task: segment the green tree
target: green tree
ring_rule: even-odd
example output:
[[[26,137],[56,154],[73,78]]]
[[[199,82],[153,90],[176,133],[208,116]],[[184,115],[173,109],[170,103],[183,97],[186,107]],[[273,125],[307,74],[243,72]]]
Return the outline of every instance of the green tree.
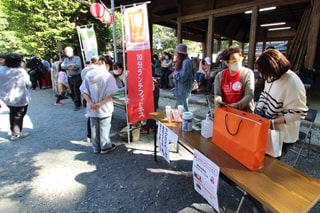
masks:
[[[0,53],[17,52],[18,52],[21,54],[27,53],[26,52],[26,51],[20,48],[22,44],[22,42],[18,39],[15,38],[15,32],[9,29],[9,24],[7,20],[6,16],[4,16],[3,7],[3,1],[0,1],[0,39],[0,48],[1,52]]]
[[[68,1],[62,0],[57,0],[53,1],[49,0],[7,0],[2,5],[2,11],[7,22],[7,31],[14,32],[10,39],[16,40],[15,44],[20,44],[20,49],[23,54],[35,55],[42,58],[56,58],[60,53],[57,47],[73,46],[79,55],[80,51],[79,42],[76,27],[94,23],[97,36],[99,50],[104,52],[106,43],[110,43],[111,30],[110,26],[106,26],[92,16],[89,11],[90,3],[72,0]],[[16,51],[15,45],[14,45],[6,49],[12,51]]]
[[[175,48],[177,44],[177,39],[174,34],[174,29],[157,25],[153,25],[153,38],[152,42],[153,50],[154,53],[161,53],[166,52],[173,53]]]

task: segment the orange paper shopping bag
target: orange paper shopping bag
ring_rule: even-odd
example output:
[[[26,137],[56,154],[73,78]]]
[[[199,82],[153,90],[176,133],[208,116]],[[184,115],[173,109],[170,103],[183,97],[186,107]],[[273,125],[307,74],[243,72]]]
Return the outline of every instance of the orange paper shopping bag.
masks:
[[[264,165],[264,159],[269,128],[270,124],[269,120],[254,114],[228,107],[222,107],[215,110],[214,118],[214,122],[212,142],[230,155],[246,167],[251,170],[256,170],[262,168]]]

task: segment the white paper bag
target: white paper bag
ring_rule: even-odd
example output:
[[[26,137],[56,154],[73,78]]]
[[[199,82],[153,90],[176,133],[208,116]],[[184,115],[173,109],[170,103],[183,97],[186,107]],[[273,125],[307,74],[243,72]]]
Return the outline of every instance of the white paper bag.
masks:
[[[273,129],[269,129],[269,133],[266,148],[266,154],[267,154],[273,157],[280,157],[282,153],[282,149],[284,134],[282,131]]]

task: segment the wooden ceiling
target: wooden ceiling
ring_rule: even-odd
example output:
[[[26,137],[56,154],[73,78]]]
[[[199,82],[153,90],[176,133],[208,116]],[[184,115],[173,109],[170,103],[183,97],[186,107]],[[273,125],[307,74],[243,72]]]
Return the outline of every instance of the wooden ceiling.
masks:
[[[151,0],[148,6],[151,15],[150,19],[152,23],[177,29],[177,24],[180,20],[182,24],[182,38],[202,42],[206,42],[206,38],[208,29],[208,18],[211,16],[215,17],[213,26],[215,38],[219,39],[223,38],[236,40],[242,42],[249,42],[251,15],[243,13],[258,6],[258,9],[275,6],[275,10],[259,12],[258,17],[258,23],[256,37],[256,41],[289,40],[293,38],[306,8],[311,4],[312,0]],[[280,27],[291,27],[291,30],[270,31],[265,27],[260,27],[260,24],[274,23],[275,22],[287,22]],[[115,0],[115,7],[122,5],[132,5],[135,3],[141,3],[146,1],[136,0]],[[109,8],[110,6],[110,0],[102,0]]]

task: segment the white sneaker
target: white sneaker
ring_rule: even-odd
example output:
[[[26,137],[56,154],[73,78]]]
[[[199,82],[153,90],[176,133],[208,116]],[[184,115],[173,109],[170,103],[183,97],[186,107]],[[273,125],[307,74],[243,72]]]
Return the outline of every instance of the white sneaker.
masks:
[[[29,136],[29,133],[22,133],[19,135],[15,136],[11,136],[10,140],[13,141],[15,141],[26,137]]]

